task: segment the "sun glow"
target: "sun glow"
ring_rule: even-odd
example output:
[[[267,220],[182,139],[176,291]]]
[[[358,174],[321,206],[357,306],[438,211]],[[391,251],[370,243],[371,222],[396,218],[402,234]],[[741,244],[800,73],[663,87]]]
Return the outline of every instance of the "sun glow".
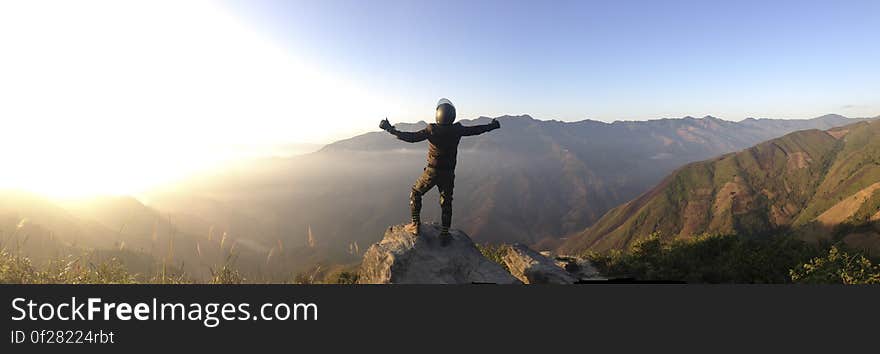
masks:
[[[373,119],[353,124],[351,117],[381,117],[380,99],[363,88],[329,74],[293,50],[283,48],[250,29],[215,3],[196,1],[56,1],[21,1],[0,3],[0,188],[20,188],[57,196],[136,193],[156,185],[248,155],[253,149],[238,150],[235,146],[259,146],[295,142],[322,142],[372,128]]]

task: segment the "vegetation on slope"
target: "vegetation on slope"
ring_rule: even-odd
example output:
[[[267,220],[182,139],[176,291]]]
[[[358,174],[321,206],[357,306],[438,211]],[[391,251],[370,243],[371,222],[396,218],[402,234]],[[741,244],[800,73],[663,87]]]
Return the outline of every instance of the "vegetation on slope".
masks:
[[[236,260],[234,256],[228,257],[225,262],[211,268],[212,277],[206,281],[190,275],[181,267],[163,264],[152,274],[139,273],[131,270],[122,259],[115,256],[105,258],[99,257],[93,252],[51,259],[44,265],[35,265],[30,258],[17,251],[13,251],[0,247],[0,284],[133,284],[137,283],[156,284],[188,284],[197,283],[220,284],[237,284],[263,282],[267,281],[249,279],[235,266]],[[354,284],[357,279],[357,273],[352,265],[323,266],[317,265],[310,270],[294,274],[280,283],[307,284]],[[279,281],[269,281],[274,284]]]
[[[780,234],[793,234],[802,240],[835,242],[842,240],[851,246],[880,251],[880,227],[877,216],[880,211],[880,197],[876,196],[880,183],[880,121],[868,123],[859,123],[827,131],[811,130],[798,132],[765,142],[743,151],[684,166],[669,176],[658,186],[634,200],[611,210],[590,228],[569,238],[559,249],[564,253],[577,253],[585,250],[602,251],[627,248],[640,238],[658,232],[668,239],[688,239],[704,233],[738,235],[749,238]]]
[[[773,237],[764,239],[748,239],[734,235],[703,235],[687,240],[681,239],[666,241],[656,233],[635,242],[625,251],[616,250],[604,253],[590,253],[586,255],[604,275],[614,277],[630,277],[640,280],[672,280],[693,283],[788,283],[863,284],[880,282],[880,267],[874,263],[862,252],[848,250],[839,245],[832,246],[811,244],[786,236]]]

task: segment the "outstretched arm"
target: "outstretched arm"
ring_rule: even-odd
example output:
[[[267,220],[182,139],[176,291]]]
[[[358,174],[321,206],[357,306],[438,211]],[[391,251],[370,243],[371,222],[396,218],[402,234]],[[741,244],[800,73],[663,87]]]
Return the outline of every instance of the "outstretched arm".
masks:
[[[400,140],[412,143],[418,142],[428,139],[428,134],[427,129],[423,129],[419,131],[415,132],[402,132],[397,130],[386,118],[380,122],[380,128],[386,131],[395,136]]]
[[[478,135],[492,130],[500,128],[500,123],[494,118],[491,123],[485,125],[469,126],[462,126],[461,135],[466,136]]]

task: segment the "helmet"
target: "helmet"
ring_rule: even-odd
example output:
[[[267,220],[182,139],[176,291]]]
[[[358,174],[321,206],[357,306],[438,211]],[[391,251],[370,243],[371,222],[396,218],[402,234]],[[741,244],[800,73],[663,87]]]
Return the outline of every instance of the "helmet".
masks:
[[[441,98],[437,103],[436,112],[436,123],[443,125],[449,125],[453,123],[456,117],[456,113],[455,108],[449,100],[445,98]]]

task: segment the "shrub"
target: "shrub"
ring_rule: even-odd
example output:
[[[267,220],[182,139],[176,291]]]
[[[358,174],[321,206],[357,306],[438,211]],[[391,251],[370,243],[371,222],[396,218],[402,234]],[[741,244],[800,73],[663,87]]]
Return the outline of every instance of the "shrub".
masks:
[[[55,259],[50,262],[45,272],[39,272],[39,283],[87,284],[129,284],[137,282],[137,275],[129,273],[121,262],[116,258],[111,258],[107,260],[96,264],[92,262],[85,261],[83,257],[76,257],[70,256],[66,259]]]
[[[508,245],[502,244],[493,245],[493,244],[486,243],[484,244],[477,244],[476,246],[483,256],[492,261],[502,266],[505,270],[510,271],[507,266],[503,259],[504,255],[509,247]]]
[[[87,256],[60,258],[51,260],[45,270],[41,271],[32,266],[30,259],[17,253],[12,253],[4,249],[0,249],[0,283],[33,284],[53,284],[57,283],[72,284],[125,284],[137,282],[137,276],[128,272],[119,260],[115,258],[96,263],[86,261]]]
[[[851,254],[834,246],[823,256],[814,258],[808,262],[790,270],[791,280],[798,283],[812,283],[871,284],[880,283],[880,266],[874,264],[861,253]]]
[[[325,282],[329,284],[356,284],[359,277],[358,273],[354,271],[340,271],[342,272],[333,273],[326,278]]]
[[[785,283],[791,281],[789,270],[820,254],[819,248],[787,236],[782,236],[758,240],[750,240],[732,235],[704,235],[687,240],[664,241],[660,234],[655,233],[644,239],[637,241],[626,251],[613,251],[602,254],[594,253],[585,255],[604,275],[615,277],[631,277],[641,280],[668,280],[701,283]]]
[[[13,254],[4,249],[0,249],[0,283],[7,284],[15,284],[36,283],[36,272],[31,264],[30,260],[26,257],[21,256],[17,254]]]
[[[246,281],[245,277],[236,269],[234,267],[234,263],[236,259],[234,255],[231,254],[226,257],[224,264],[217,271],[211,270],[212,275],[211,284],[241,284]]]

